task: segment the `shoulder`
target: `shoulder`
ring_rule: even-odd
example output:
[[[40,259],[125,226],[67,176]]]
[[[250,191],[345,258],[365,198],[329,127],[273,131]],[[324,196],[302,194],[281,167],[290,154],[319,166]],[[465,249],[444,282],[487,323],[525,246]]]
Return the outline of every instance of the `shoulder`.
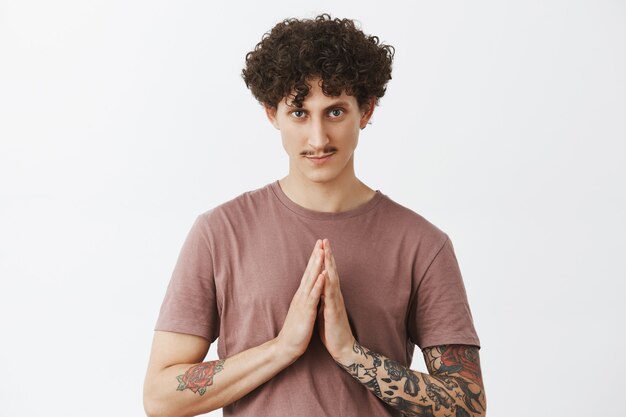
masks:
[[[412,209],[395,201],[385,194],[382,206],[384,215],[388,220],[392,228],[394,228],[398,235],[406,238],[410,241],[414,241],[418,244],[424,246],[431,246],[441,248],[448,239],[447,233],[423,215]]]
[[[271,194],[270,183],[261,187],[243,192],[230,199],[215,206],[199,214],[207,224],[212,225],[228,219],[235,219],[239,218],[246,219],[257,211],[262,209],[271,199]]]

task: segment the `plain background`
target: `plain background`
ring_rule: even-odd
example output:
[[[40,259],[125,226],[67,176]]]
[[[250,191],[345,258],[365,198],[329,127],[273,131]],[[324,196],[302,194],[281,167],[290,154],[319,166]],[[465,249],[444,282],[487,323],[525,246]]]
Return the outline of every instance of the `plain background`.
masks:
[[[358,178],[427,218],[450,235],[454,243],[482,345],[481,354],[490,417],[621,415],[625,361],[623,353],[626,231],[626,123],[626,4],[621,1],[569,1],[317,2],[314,8],[306,2],[111,1],[1,1],[0,15],[0,414],[4,416],[142,416],[142,385],[158,310],[185,235],[200,212],[286,175],[288,161],[277,132],[266,119],[240,77],[245,55],[276,22],[287,17],[313,17],[320,12],[356,19],[364,31],[396,47],[393,78],[356,150],[355,164]],[[421,355],[416,351],[413,369],[426,371]],[[218,358],[213,345],[207,359]]]

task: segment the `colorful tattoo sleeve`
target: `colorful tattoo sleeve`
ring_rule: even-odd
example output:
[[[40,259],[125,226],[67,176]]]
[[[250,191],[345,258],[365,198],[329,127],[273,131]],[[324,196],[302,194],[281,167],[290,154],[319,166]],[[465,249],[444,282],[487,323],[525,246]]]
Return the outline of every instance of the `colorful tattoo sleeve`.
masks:
[[[353,349],[354,354],[352,363],[337,363],[384,402],[410,416],[427,417],[482,417],[486,415],[486,400],[484,394],[477,347],[465,345],[444,345],[424,349],[423,352],[430,375],[414,371],[391,359],[370,350],[355,342]]]
[[[213,376],[222,370],[225,360],[217,360],[215,361],[205,362],[191,367],[182,375],[176,376],[179,383],[177,390],[182,391],[188,389],[203,396],[206,391],[206,387],[207,387],[213,384]]]

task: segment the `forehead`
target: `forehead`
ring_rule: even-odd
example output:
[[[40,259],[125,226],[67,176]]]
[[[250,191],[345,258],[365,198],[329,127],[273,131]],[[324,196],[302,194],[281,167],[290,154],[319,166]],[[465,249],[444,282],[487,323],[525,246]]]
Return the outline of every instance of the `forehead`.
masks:
[[[329,107],[337,106],[350,107],[359,107],[355,97],[347,95],[344,93],[338,96],[327,96],[321,93],[317,94],[310,92],[305,96],[301,107],[296,106],[291,97],[281,100],[278,105],[279,108],[283,107],[284,109],[289,110],[297,108],[308,109],[326,109]]]
[[[354,106],[358,106],[358,103],[355,97],[348,95],[343,90],[339,96],[331,96],[325,95],[320,85],[321,79],[319,78],[307,79],[307,83],[310,87],[307,95],[304,97],[301,108],[325,108],[333,105]],[[298,108],[293,102],[292,100],[296,93],[292,91],[291,95],[284,98],[278,103],[278,107],[285,107],[290,109],[294,108]]]

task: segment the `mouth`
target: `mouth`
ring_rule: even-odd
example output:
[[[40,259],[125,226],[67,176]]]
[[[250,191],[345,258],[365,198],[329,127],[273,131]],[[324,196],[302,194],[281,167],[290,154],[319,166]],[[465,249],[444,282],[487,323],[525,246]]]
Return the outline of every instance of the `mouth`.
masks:
[[[330,159],[335,152],[315,157],[311,157],[307,156],[307,157],[310,161],[316,165],[320,165],[324,163]]]
[[[313,156],[307,158],[316,159],[322,159],[327,157],[335,153],[333,152],[319,156]]]

